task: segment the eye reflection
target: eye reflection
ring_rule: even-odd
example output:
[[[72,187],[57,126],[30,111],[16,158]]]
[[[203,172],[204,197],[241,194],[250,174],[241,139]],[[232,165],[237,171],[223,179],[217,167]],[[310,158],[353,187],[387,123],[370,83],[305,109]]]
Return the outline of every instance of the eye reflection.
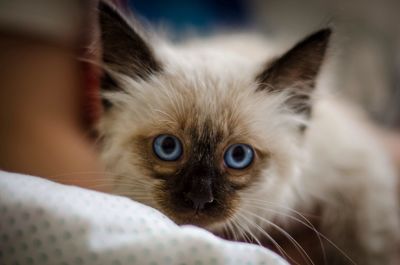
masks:
[[[178,138],[172,135],[164,134],[158,136],[154,139],[153,146],[153,151],[159,159],[166,161],[175,161],[179,159],[182,155],[183,152],[182,145]]]
[[[226,166],[233,169],[243,169],[247,167],[251,164],[254,159],[254,152],[251,146],[250,146],[246,144],[235,144],[230,146],[227,150],[224,155],[224,161]]]

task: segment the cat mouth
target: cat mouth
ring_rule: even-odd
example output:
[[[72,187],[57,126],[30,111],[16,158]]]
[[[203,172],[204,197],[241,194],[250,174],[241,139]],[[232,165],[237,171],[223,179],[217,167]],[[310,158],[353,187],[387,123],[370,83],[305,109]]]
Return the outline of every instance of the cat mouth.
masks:
[[[217,223],[224,221],[228,217],[222,216],[218,217],[214,216],[211,216],[207,214],[199,212],[195,212],[191,214],[176,214],[171,218],[174,219],[177,224],[182,225],[193,225],[201,227],[206,228]]]
[[[170,218],[179,225],[193,225],[205,228],[212,226],[218,223],[225,222],[230,216],[230,211],[223,210],[218,208],[217,209],[213,208],[205,209],[199,210],[201,209],[187,209],[189,208],[184,209],[180,207],[176,207],[176,204],[170,207],[166,207],[166,205],[163,205],[160,210],[166,214]]]

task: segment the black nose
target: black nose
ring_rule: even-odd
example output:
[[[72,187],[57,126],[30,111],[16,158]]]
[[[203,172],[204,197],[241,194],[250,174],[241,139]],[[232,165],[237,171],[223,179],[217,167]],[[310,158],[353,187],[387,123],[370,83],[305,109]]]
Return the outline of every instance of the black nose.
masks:
[[[197,212],[204,209],[205,205],[214,201],[214,198],[212,188],[212,183],[210,179],[208,178],[202,177],[198,177],[193,179],[192,178],[191,184],[189,189],[184,192],[184,196],[190,201],[192,202],[193,209]]]
[[[213,194],[212,196],[211,190],[210,192],[196,193],[190,192],[186,194],[186,197],[193,203],[193,207],[196,211],[197,212],[204,209],[205,205],[214,201]]]

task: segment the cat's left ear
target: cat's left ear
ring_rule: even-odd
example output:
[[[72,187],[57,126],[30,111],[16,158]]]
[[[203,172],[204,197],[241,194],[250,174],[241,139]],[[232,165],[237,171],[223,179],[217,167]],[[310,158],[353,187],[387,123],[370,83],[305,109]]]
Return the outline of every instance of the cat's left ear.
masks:
[[[114,6],[110,2],[105,0],[100,0],[98,6],[100,31],[102,46],[102,58],[103,62],[114,71],[124,74],[135,79],[145,79],[150,75],[161,71],[162,66],[155,56],[152,47],[135,27],[132,20],[128,18],[124,15]]]
[[[297,113],[309,115],[311,110],[311,105],[310,98],[315,86],[316,79],[325,56],[332,30],[327,28],[310,35],[296,45],[282,56],[271,63],[260,73],[257,75],[256,79],[259,85],[257,91],[279,92],[286,91],[289,97],[287,103],[291,109]]]

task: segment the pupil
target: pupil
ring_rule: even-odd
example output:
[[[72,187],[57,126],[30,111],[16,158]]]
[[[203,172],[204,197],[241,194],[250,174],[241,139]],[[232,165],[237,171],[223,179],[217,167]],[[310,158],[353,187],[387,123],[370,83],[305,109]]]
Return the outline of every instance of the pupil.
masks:
[[[243,147],[239,146],[237,147],[235,147],[232,153],[232,156],[235,161],[239,162],[243,160],[245,155],[245,152]]]
[[[171,137],[167,137],[167,139],[166,137],[162,143],[162,148],[165,153],[170,154],[175,150],[176,145],[175,141]]]

